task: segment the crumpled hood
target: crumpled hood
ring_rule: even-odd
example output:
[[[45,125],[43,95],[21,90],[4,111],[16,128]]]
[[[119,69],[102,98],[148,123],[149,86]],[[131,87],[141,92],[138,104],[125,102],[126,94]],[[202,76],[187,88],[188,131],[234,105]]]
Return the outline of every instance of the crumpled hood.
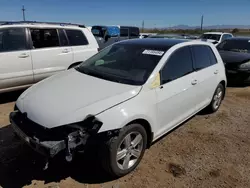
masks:
[[[140,92],[141,86],[134,86],[117,83],[93,77],[79,72],[74,69],[72,69],[48,78],[34,85],[25,91],[18,99],[16,103],[17,106],[22,113],[26,112],[29,119],[39,124],[48,128],[51,128],[71,123],[82,121],[88,114],[95,115],[115,105],[136,96]]]

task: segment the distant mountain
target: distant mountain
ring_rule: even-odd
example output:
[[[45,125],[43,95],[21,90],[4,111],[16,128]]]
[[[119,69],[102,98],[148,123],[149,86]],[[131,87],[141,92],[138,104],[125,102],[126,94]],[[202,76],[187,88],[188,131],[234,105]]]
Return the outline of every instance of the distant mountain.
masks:
[[[236,28],[241,29],[250,29],[250,25],[212,25],[208,26],[203,26],[203,29],[232,29]],[[167,27],[167,29],[184,29],[182,30],[189,29],[196,29],[201,27],[199,26],[195,26],[181,25],[177,25],[172,27]]]

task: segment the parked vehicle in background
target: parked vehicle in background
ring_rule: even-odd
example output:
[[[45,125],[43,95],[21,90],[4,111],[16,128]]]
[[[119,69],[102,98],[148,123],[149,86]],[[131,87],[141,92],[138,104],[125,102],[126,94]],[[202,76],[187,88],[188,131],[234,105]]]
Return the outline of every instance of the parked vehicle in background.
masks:
[[[140,36],[140,32],[138,27],[130,26],[120,26],[120,34],[121,40],[132,39],[139,38]]]
[[[223,41],[227,39],[233,38],[234,37],[233,34],[229,33],[219,32],[208,32],[204,33],[203,35],[201,35],[200,39],[204,41],[210,42],[214,44],[216,45],[214,46],[216,46]]]
[[[156,35],[156,33],[140,33],[139,39],[140,37],[141,39],[144,38],[148,38],[149,36]]]
[[[97,41],[100,48],[101,49],[102,49],[116,42],[120,41],[120,30],[119,26],[104,26],[94,25],[96,26],[92,26],[91,31],[92,33],[95,37]]]
[[[217,47],[224,62],[226,69],[226,71],[229,82],[233,82],[242,83],[246,81],[249,81],[250,75],[250,38],[240,38],[236,37],[234,38],[228,39],[219,44]]]
[[[140,34],[139,29],[138,27],[128,26],[118,26],[120,25],[114,26],[105,26],[95,25],[94,27],[93,25],[91,30],[97,41],[100,47],[100,49],[102,49],[116,42],[123,40],[138,38],[139,38]]]
[[[31,87],[22,94],[16,102],[15,111],[10,114],[10,121],[14,130],[24,141],[47,157],[53,157],[60,153],[65,155],[67,161],[71,161],[74,153],[86,151],[86,147],[91,147],[92,150],[99,148],[100,160],[107,171],[113,176],[120,177],[134,170],[141,160],[146,149],[156,140],[206,107],[211,112],[217,111],[224,97],[227,82],[225,72],[225,67],[217,50],[213,44],[205,42],[170,39],[155,39],[149,38],[122,41],[109,46],[77,67],[52,77]],[[90,144],[96,142],[97,147]]]
[[[31,22],[9,22],[0,25],[0,93],[20,89],[25,88],[50,76],[79,64],[98,52],[98,45],[92,33],[86,28],[84,26],[72,24]]]

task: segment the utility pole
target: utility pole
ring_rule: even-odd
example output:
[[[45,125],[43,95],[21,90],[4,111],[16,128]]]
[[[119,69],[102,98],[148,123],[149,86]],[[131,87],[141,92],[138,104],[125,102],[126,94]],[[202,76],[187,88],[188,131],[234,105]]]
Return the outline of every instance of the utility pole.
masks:
[[[201,21],[201,32],[203,29],[203,16],[202,14]]]
[[[142,26],[142,32],[144,32],[144,21],[143,19]]]
[[[25,9],[23,4],[21,11],[22,9],[23,15],[23,21],[25,21],[25,13],[26,9]]]

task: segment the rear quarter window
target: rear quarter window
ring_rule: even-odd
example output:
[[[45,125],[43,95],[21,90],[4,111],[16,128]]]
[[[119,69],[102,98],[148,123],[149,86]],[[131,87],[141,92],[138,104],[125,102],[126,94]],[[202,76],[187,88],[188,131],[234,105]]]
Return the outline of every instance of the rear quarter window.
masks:
[[[69,42],[69,44],[72,46],[87,45],[89,44],[87,39],[83,32],[79,30],[71,30],[67,29],[66,31],[65,29]]]

